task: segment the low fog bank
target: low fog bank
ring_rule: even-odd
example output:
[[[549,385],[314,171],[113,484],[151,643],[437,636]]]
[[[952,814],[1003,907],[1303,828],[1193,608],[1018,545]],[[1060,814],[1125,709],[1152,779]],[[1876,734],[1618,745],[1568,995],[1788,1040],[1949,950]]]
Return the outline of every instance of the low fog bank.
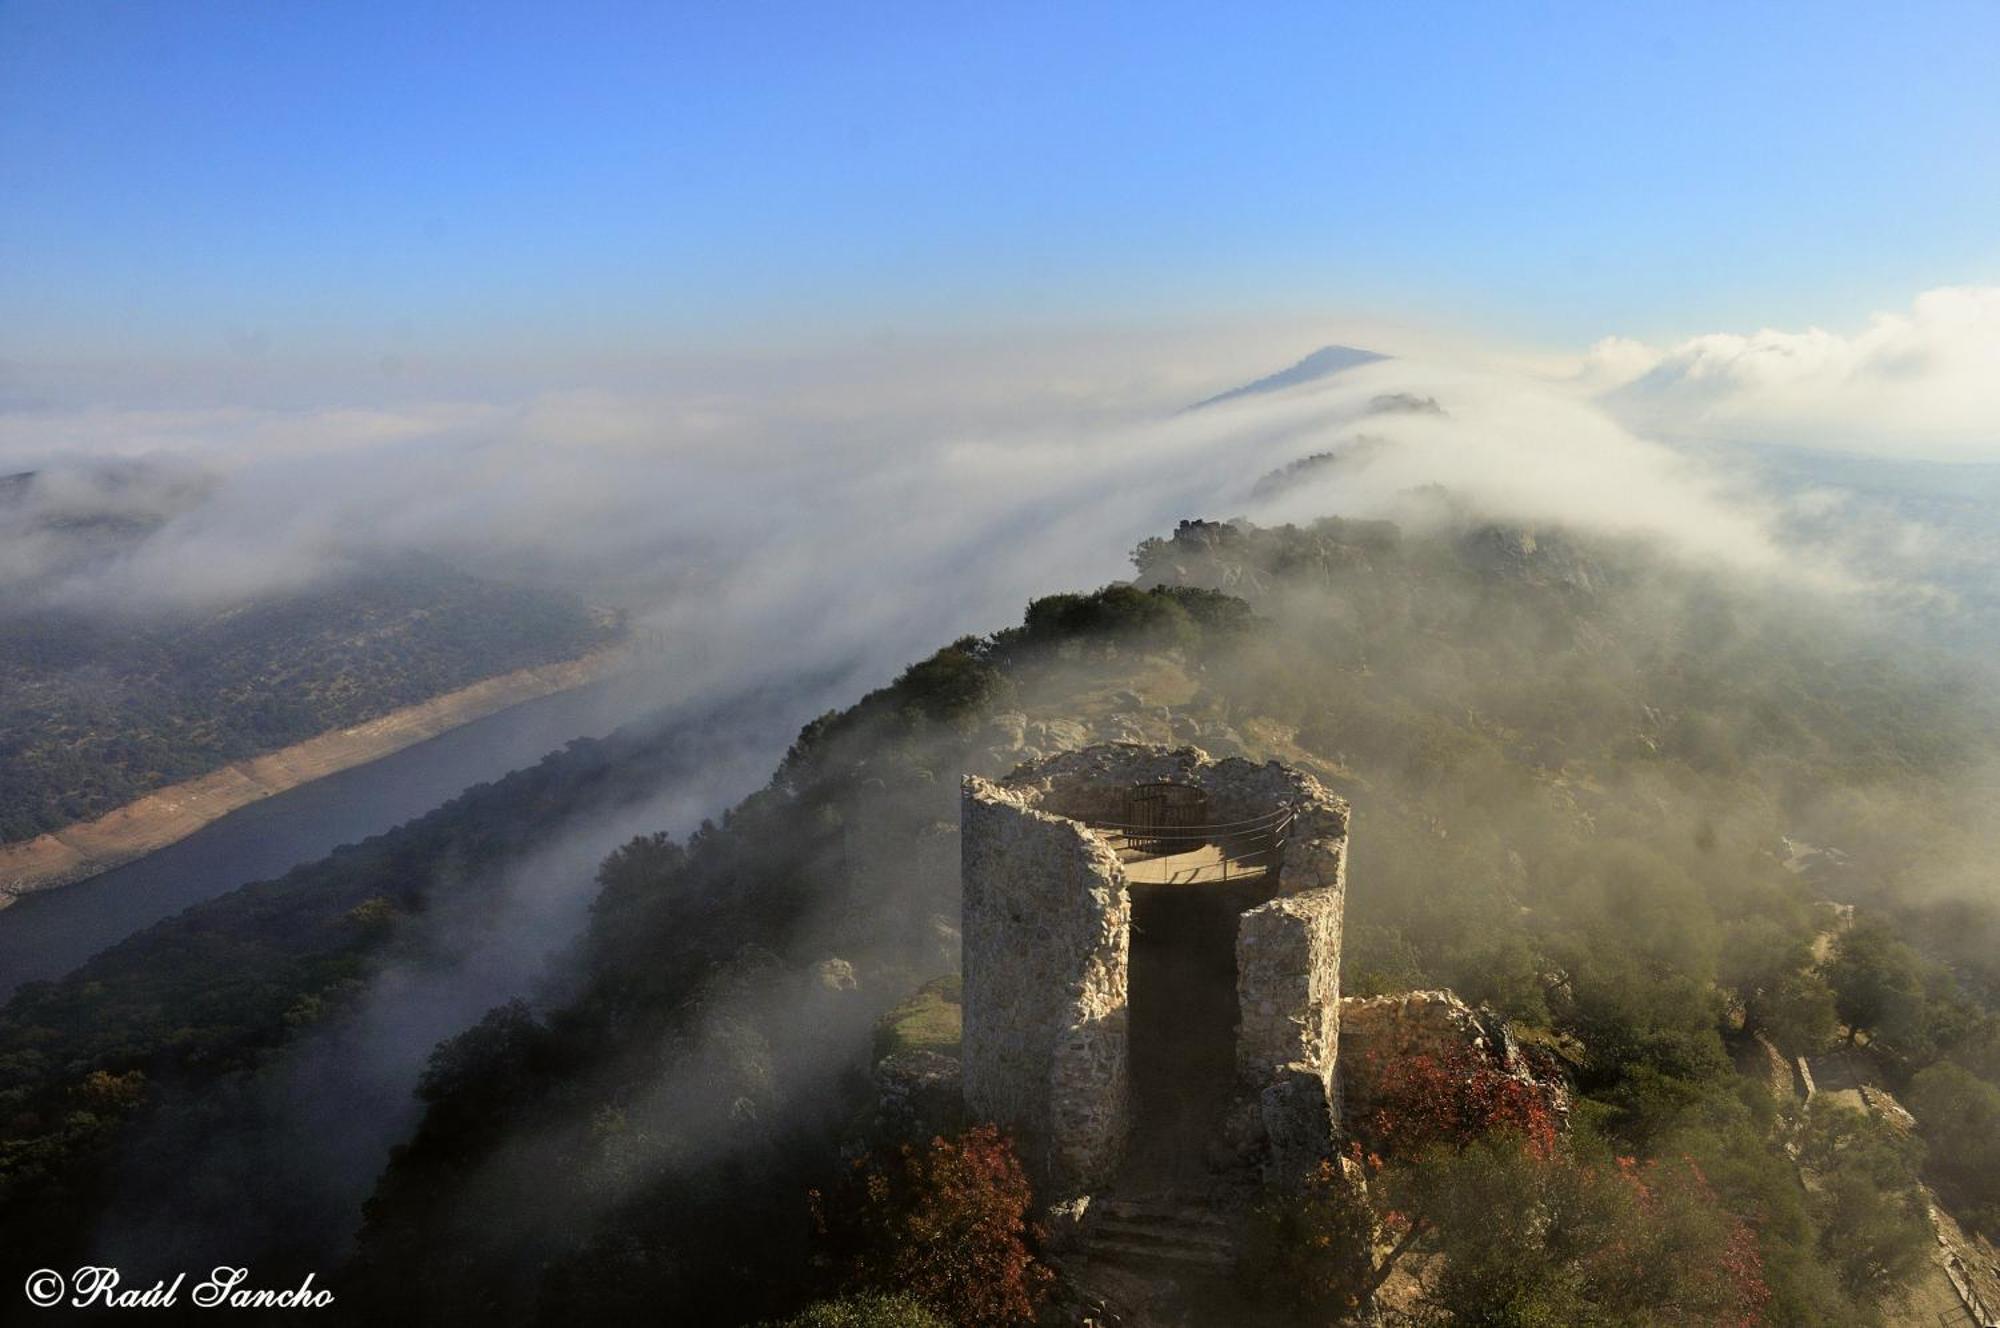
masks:
[[[229,1078],[201,1102],[160,1116],[125,1144],[116,1191],[97,1227],[93,1258],[127,1267],[202,1267],[222,1253],[268,1270],[328,1270],[346,1257],[366,1199],[395,1144],[406,1138],[422,1111],[414,1088],[435,1045],[477,1021],[489,1008],[524,995],[560,1004],[572,974],[562,958],[585,924],[603,858],[633,836],[662,832],[683,836],[761,785],[804,720],[849,690],[850,679],[801,678],[782,691],[759,689],[707,708],[687,707],[654,718],[666,737],[669,766],[627,801],[563,827],[556,840],[496,871],[472,872],[445,861],[422,892],[432,906],[402,929],[385,963],[352,1004],[257,1073]]]
[[[1139,551],[1143,580],[1169,588],[1043,602],[1020,630],[946,648],[802,743],[776,779],[718,833],[619,855],[585,957],[584,996],[565,1011],[493,1015],[449,1044],[434,1106],[377,1191],[352,1277],[358,1292],[399,1300],[421,1268],[442,1268],[427,1308],[475,1298],[492,1318],[525,1322],[585,1303],[609,1322],[674,1311],[689,1322],[743,1323],[780,1310],[816,1283],[802,1197],[875,1132],[901,1128],[867,1073],[885,1044],[869,1037],[870,1017],[955,966],[957,771],[1003,772],[1025,751],[1098,740],[1195,741],[1217,755],[1280,756],[1353,800],[1357,830],[1344,936],[1343,988],[1361,995],[1448,986],[1561,1043],[1622,1153],[1692,1157],[1728,1182],[1735,1212],[1798,1189],[1743,1101],[1727,1049],[1732,1020],[1786,1018],[1773,993],[1794,978],[1825,999],[1823,1028],[1799,1017],[1801,1051],[1833,1042],[1832,996],[1806,969],[1832,898],[1874,912],[1921,902],[1875,868],[1925,872],[1942,892],[1992,890],[1971,856],[1989,836],[1975,809],[1994,713],[1859,638],[1829,601],[1771,597],[1747,578],[1690,569],[1644,540],[1520,535],[1431,504],[1429,531],[1334,520],[1307,528],[1192,526]],[[1964,990],[1940,979],[1925,997],[1965,1028],[1992,972],[1989,946],[1968,958]],[[1815,1267],[1817,1229],[1802,1218],[1772,1243],[1773,1266]],[[1251,598],[1255,622],[1200,592],[1221,587]],[[1839,1291],[1793,1322],[1842,1322]],[[1837,854],[1862,870],[1809,876],[1803,863]],[[848,981],[815,981],[836,956]],[[1907,919],[1928,940],[1929,914]]]
[[[1911,458],[1954,461],[2000,461],[2000,286],[1963,286],[1934,288],[1917,296],[1907,309],[1877,312],[1859,329],[1716,331],[1661,348],[1622,337],[1605,338],[1584,358],[1577,379],[1628,425],[1658,435],[1771,443]]]
[[[606,371],[607,387],[564,387],[468,399],[327,408],[49,406],[0,414],[0,472],[33,475],[0,497],[0,581],[12,595],[113,613],[178,606],[210,613],[252,596],[295,591],[398,552],[429,553],[493,576],[572,589],[627,612],[677,676],[694,686],[838,658],[882,677],[938,640],[1008,622],[1026,597],[1123,576],[1125,549],[1182,517],[1242,514],[1271,523],[1326,515],[1419,517],[1410,495],[1438,487],[1491,519],[1656,537],[1699,559],[1836,588],[1871,580],[1836,543],[1803,557],[1780,541],[1784,500],[1699,456],[1640,437],[1574,384],[1417,343],[1316,379],[1185,410],[1279,368],[1310,342],[1251,365],[1243,348],[1181,341],[1167,347],[1094,344],[909,347],[796,361],[716,367],[703,379]],[[1257,486],[1269,472],[1322,453],[1341,459],[1274,497]],[[109,553],[88,542],[109,521],[130,538]],[[1139,352],[1165,357],[1148,372]]]

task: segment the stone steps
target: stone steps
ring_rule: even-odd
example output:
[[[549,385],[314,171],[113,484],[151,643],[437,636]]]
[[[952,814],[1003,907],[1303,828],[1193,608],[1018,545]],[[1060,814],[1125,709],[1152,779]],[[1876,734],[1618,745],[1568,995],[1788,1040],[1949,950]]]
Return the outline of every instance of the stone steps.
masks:
[[[1196,1206],[1132,1200],[1104,1200],[1094,1208],[1084,1246],[1091,1258],[1123,1264],[1174,1265],[1209,1273],[1226,1272],[1236,1261],[1237,1243],[1234,1226],[1223,1217]]]

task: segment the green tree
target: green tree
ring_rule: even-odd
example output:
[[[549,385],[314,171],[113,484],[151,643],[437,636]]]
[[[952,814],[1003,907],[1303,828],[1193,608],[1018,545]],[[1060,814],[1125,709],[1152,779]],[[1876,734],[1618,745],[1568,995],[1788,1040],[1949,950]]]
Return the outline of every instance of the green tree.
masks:
[[[1850,1042],[1863,1031],[1888,1037],[1909,1037],[1920,1033],[1925,999],[1921,960],[1910,947],[1899,940],[1883,925],[1874,921],[1856,926],[1842,937],[1838,951],[1826,974],[1835,995],[1838,1016],[1848,1026]]]
[[[1930,1171],[1943,1191],[1953,1200],[1958,1216],[1988,1232],[2000,1232],[2000,1090],[1948,1060],[1923,1070],[1911,1082],[1906,1097],[1929,1144]]]
[[[1878,1303],[1906,1283],[1932,1248],[1929,1226],[1916,1175],[1921,1155],[1920,1145],[1873,1116],[1828,1103],[1815,1103],[1801,1145],[1801,1160],[1818,1179],[1812,1203],[1822,1252],[1850,1297],[1862,1303]]]
[[[1761,991],[1752,1007],[1752,1026],[1765,1033],[1781,1050],[1792,1056],[1816,1054],[1836,1036],[1839,1021],[1836,995],[1825,979],[1815,972],[1803,971],[1785,975],[1775,986]]]

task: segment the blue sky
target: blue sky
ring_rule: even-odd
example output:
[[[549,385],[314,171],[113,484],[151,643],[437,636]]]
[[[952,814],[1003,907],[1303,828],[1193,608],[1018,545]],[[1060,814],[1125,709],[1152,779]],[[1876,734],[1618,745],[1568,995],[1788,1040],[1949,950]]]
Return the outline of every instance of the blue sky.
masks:
[[[2000,282],[2000,4],[1130,5],[422,4],[150,3],[0,0],[0,355],[20,361],[212,354],[246,344],[305,354],[381,346],[589,353],[856,332],[1345,311],[1465,328],[1519,343],[1578,346],[1610,332],[1659,339],[1716,329],[1851,323],[1933,285]]]

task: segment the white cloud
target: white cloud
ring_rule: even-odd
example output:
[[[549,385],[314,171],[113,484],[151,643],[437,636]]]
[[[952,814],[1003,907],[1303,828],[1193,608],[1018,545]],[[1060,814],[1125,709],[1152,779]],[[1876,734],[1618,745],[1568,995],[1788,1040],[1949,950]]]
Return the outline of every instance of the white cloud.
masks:
[[[952,636],[1015,622],[1027,597],[1127,576],[1126,550],[1188,516],[1305,521],[1324,514],[1400,516],[1412,489],[1437,484],[1498,519],[1569,524],[1658,537],[1698,555],[1776,571],[1786,566],[1759,513],[1736,502],[1692,460],[1638,437],[1585,400],[1526,374],[1420,358],[1386,360],[1286,392],[1186,413],[1184,404],[1284,365],[1283,355],[1244,366],[1241,345],[1221,343],[1206,375],[1183,345],[1172,372],[1146,374],[1128,344],[1094,358],[1084,342],[1057,347],[950,347],[674,382],[664,387],[561,388],[509,402],[460,400],[374,409],[49,410],[0,414],[0,469],[73,465],[84,457],[174,457],[211,478],[133,557],[79,579],[71,595],[105,602],[215,602],[298,585],[376,551],[429,550],[491,575],[554,578],[650,616],[698,667],[740,674],[746,661],[864,661],[879,673]],[[1250,498],[1259,476],[1364,433],[1387,439],[1367,465],[1325,475],[1268,504]],[[1448,414],[1371,411],[1375,396],[1403,392],[1440,399]]]
[[[1684,555],[1769,572],[1803,572],[1774,541],[1763,507],[1696,459],[1632,433],[1591,403],[1522,375],[1397,359],[1351,371],[1309,400],[1315,409],[1293,455],[1363,437],[1377,441],[1349,462],[1329,466],[1249,514],[1265,521],[1302,521],[1331,510],[1344,515],[1399,517],[1409,510],[1412,491],[1438,485],[1491,519],[1528,524],[1554,523],[1658,540]],[[1434,398],[1446,408],[1442,414],[1372,411],[1375,398],[1395,393]]]
[[[1846,335],[1814,327],[1801,332],[1711,333],[1663,350],[1616,338],[1599,343],[1587,356],[1578,381],[1630,425],[1663,434],[1796,445],[1938,459],[2000,458],[2000,287],[1946,287],[1920,294],[1906,312],[1876,314],[1861,331]]]

